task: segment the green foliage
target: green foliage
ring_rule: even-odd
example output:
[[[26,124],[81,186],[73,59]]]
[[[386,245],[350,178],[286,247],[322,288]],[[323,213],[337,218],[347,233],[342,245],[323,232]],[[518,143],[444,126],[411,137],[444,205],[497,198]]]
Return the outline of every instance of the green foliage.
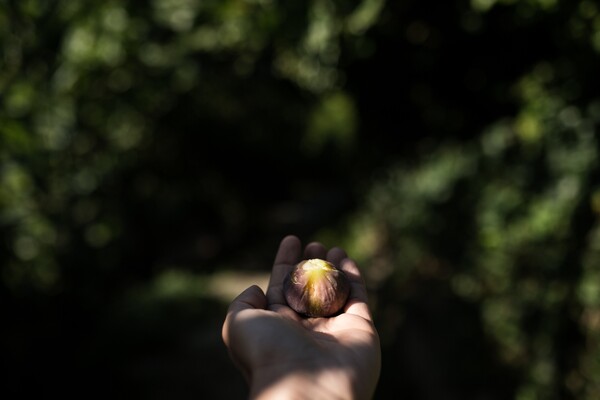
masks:
[[[105,247],[120,240],[123,222],[117,209],[110,209],[102,189],[110,181],[132,169],[143,169],[143,160],[166,142],[170,123],[179,102],[191,104],[177,128],[182,131],[210,125],[212,120],[238,125],[253,98],[240,98],[229,82],[242,84],[260,68],[272,68],[277,75],[298,85],[298,93],[304,90],[318,94],[285,124],[303,124],[303,115],[315,108],[304,145],[314,157],[327,134],[343,145],[355,130],[351,100],[338,89],[337,66],[341,36],[366,30],[375,20],[381,2],[366,1],[342,10],[328,1],[289,5],[287,10],[275,2],[158,0],[145,7],[114,1],[81,3],[68,1],[46,2],[35,1],[17,2],[4,8],[2,42],[5,64],[0,76],[0,91],[4,93],[1,114],[1,222],[11,233],[5,239],[13,256],[4,271],[4,282],[11,291],[32,284],[40,290],[54,291],[61,285],[61,268],[57,267],[57,255],[72,251],[75,236],[80,236],[92,250]],[[161,178],[140,174],[135,184],[142,198]],[[199,136],[240,135],[220,129],[200,128]],[[268,112],[285,113],[285,94],[273,94],[281,104]],[[267,143],[279,135],[269,132],[256,139]],[[296,13],[291,25],[283,20],[286,13]],[[270,94],[258,92],[263,103]],[[328,117],[342,118],[342,125]],[[270,90],[257,85],[257,91]],[[254,148],[265,147],[256,141]],[[249,141],[242,137],[233,140]]]
[[[283,234],[294,233],[344,246],[365,271],[384,348],[384,367],[379,394],[403,392],[413,399],[430,397],[544,399],[595,399],[600,397],[600,157],[597,130],[600,123],[597,64],[600,51],[600,4],[591,0],[474,0],[467,2],[387,2],[383,0],[280,2],[268,0],[155,0],[148,2],[19,0],[0,3],[0,295],[9,312],[4,345],[14,365],[9,391],[20,391],[47,375],[58,383],[63,374],[103,375],[58,368],[42,360],[66,359],[67,365],[100,365],[126,381],[132,379],[150,393],[172,378],[164,365],[158,373],[146,364],[147,352],[192,354],[230,366],[225,354],[217,353],[219,323],[228,300],[241,284],[267,273],[275,245]],[[223,366],[202,372],[216,382],[204,393],[216,398],[232,371]],[[186,383],[178,387],[198,389],[198,377],[172,359]],[[201,339],[181,339],[189,329]],[[222,271],[237,270],[237,280]]]
[[[439,143],[418,156],[415,165],[398,165],[392,168],[387,178],[380,180],[366,197],[368,205],[357,219],[369,222],[355,229],[355,247],[367,248],[360,243],[376,235],[378,244],[362,257],[375,287],[382,287],[375,293],[381,303],[393,302],[397,292],[406,289],[414,278],[440,280],[458,297],[478,305],[485,334],[497,344],[497,355],[503,363],[519,371],[522,377],[516,395],[517,399],[557,399],[567,392],[571,398],[592,399],[598,396],[598,364],[591,360],[600,359],[598,314],[599,270],[597,247],[598,209],[594,202],[598,195],[599,145],[594,132],[600,121],[596,112],[597,100],[584,107],[568,103],[554,80],[544,80],[544,71],[551,67],[545,64],[537,67],[516,86],[522,100],[519,114],[493,124],[474,140],[459,144]],[[588,338],[578,345],[563,341],[570,329]],[[380,271],[381,264],[395,266]],[[364,230],[374,232],[364,236]]]

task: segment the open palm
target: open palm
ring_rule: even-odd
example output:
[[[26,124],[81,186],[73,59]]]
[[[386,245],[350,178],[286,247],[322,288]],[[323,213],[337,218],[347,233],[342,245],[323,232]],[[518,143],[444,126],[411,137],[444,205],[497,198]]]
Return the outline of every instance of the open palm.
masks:
[[[380,350],[378,337],[367,303],[366,289],[357,267],[341,248],[333,248],[328,251],[321,243],[311,242],[302,252],[300,240],[294,236],[288,236],[282,240],[276,256],[266,296],[258,286],[252,286],[244,291],[231,303],[223,328],[223,339],[229,350],[231,357],[250,383],[255,396],[269,392],[269,388],[288,381],[292,386],[298,377],[308,378],[313,386],[305,390],[318,390],[322,397],[330,393],[332,398],[352,398],[367,399],[372,396],[379,376],[380,364]],[[283,293],[283,278],[300,259],[305,258],[324,258],[343,270],[351,282],[350,296],[341,314],[328,318],[304,318],[287,306]]]

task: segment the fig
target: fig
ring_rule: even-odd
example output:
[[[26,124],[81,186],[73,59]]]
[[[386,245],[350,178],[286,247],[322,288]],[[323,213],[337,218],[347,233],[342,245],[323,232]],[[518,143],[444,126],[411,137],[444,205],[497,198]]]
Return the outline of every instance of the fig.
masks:
[[[350,290],[350,282],[344,272],[325,260],[315,258],[301,261],[296,265],[284,279],[283,286],[284,295],[288,305],[298,313],[310,317],[329,317],[339,312],[345,304],[348,298]]]

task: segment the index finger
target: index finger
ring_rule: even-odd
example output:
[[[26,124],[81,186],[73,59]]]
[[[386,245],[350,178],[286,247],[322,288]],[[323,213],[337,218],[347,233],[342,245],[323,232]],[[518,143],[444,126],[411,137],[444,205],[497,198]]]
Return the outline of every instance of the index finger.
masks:
[[[282,239],[277,252],[272,270],[266,294],[269,305],[278,304],[286,305],[286,302],[283,293],[283,281],[286,275],[299,260],[301,253],[301,243],[299,238],[293,235],[288,235]]]

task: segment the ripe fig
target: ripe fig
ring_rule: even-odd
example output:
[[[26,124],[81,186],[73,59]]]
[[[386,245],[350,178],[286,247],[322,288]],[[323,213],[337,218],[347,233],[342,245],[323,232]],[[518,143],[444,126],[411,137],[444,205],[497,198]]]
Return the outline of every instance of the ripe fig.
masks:
[[[335,314],[342,309],[348,298],[350,290],[350,283],[345,273],[329,262],[321,259],[307,259],[297,264],[284,279],[283,286],[284,295],[288,305],[298,313],[310,317],[327,317]]]

